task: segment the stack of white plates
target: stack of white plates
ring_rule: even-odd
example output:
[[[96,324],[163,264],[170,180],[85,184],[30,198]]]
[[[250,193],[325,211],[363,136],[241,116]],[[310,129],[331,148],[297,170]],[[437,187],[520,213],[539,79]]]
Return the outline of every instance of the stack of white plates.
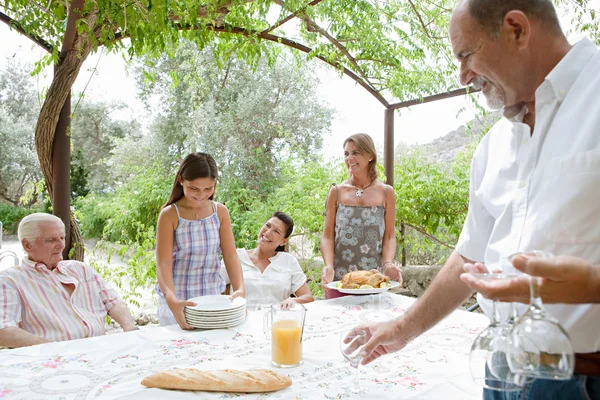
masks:
[[[244,322],[246,317],[246,300],[240,297],[230,300],[229,296],[221,295],[211,295],[192,298],[188,300],[197,304],[194,306],[186,306],[184,310],[186,320],[191,326],[201,329],[215,329],[232,327],[240,324]]]

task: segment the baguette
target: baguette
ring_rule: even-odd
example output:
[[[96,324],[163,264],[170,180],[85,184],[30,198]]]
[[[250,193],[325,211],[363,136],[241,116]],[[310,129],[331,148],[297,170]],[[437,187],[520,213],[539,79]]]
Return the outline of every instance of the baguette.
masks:
[[[282,375],[267,369],[257,369],[245,371],[227,369],[223,370],[219,370],[205,371],[193,368],[185,368],[162,371],[146,377],[141,382],[143,386],[168,389],[208,391],[231,392],[267,392],[276,391],[290,386],[292,382],[288,376]]]

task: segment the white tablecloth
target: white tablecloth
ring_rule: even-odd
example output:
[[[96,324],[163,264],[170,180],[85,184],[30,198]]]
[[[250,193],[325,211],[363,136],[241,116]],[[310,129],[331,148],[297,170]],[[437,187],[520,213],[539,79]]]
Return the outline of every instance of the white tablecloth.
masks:
[[[200,331],[183,331],[176,326],[144,329],[139,331],[65,342],[53,343],[19,349],[0,351],[0,398],[13,399],[199,399],[225,399],[241,397],[249,399],[345,399],[351,397],[346,388],[350,386],[355,372],[343,358],[339,349],[339,332],[343,327],[374,320],[385,320],[398,317],[413,303],[414,299],[388,293],[371,296],[350,296],[308,304],[304,340],[304,364],[296,368],[278,369],[271,365],[270,343],[262,332],[263,312],[250,310],[246,323],[231,329]],[[369,391],[359,398],[375,399],[481,399],[481,389],[470,380],[468,356],[472,341],[488,322],[484,315],[456,311],[434,328],[409,344],[404,350],[382,358],[360,369],[360,384]],[[278,392],[263,394],[241,394],[171,391],[145,388],[140,383],[143,377],[159,370],[191,366],[202,369],[225,369],[271,368],[292,377],[293,386]]]

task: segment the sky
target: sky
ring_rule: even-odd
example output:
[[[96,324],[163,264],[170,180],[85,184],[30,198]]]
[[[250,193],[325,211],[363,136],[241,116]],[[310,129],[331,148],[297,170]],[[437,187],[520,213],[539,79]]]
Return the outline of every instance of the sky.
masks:
[[[343,154],[342,144],[345,138],[354,133],[363,132],[372,136],[378,149],[383,150],[384,132],[384,107],[363,88],[346,76],[340,77],[338,72],[318,61],[311,61],[317,63],[316,74],[320,82],[318,90],[322,97],[336,112],[330,131],[324,134],[323,153],[328,158],[341,158]],[[464,124],[475,116],[473,108],[464,95],[458,97],[415,106],[395,112],[394,131],[394,143],[419,144],[427,143],[446,134]],[[102,50],[90,55],[84,64],[74,85],[74,92],[78,93],[85,89],[86,96],[104,100],[119,99],[124,100],[130,107],[129,113],[118,117],[127,118],[133,115],[141,122],[151,119],[141,102],[137,100],[134,78],[127,73],[126,64],[120,54],[105,54]],[[43,51],[23,36],[13,31],[4,23],[0,24],[0,69],[13,60],[32,63],[36,61],[43,55]],[[47,70],[44,77],[39,78],[39,86],[48,87],[50,74]],[[592,0],[595,9],[600,9],[600,0]]]

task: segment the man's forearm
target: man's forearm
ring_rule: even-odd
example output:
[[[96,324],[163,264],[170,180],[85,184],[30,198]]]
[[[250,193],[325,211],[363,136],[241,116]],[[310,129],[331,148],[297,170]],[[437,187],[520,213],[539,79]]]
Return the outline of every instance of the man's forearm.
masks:
[[[138,329],[134,321],[130,311],[127,306],[124,302],[119,302],[113,306],[108,313],[110,317],[116,321],[121,327],[125,332],[134,330]]]
[[[0,329],[0,346],[14,348],[30,346],[51,342],[49,340],[36,336],[22,329],[15,327],[9,327],[7,328]]]
[[[435,325],[467,300],[474,292],[460,280],[460,275],[463,271],[463,267],[464,263],[472,261],[466,259],[454,250],[451,255],[424,294],[406,313],[398,322],[407,334],[406,340],[409,341],[420,335]]]

